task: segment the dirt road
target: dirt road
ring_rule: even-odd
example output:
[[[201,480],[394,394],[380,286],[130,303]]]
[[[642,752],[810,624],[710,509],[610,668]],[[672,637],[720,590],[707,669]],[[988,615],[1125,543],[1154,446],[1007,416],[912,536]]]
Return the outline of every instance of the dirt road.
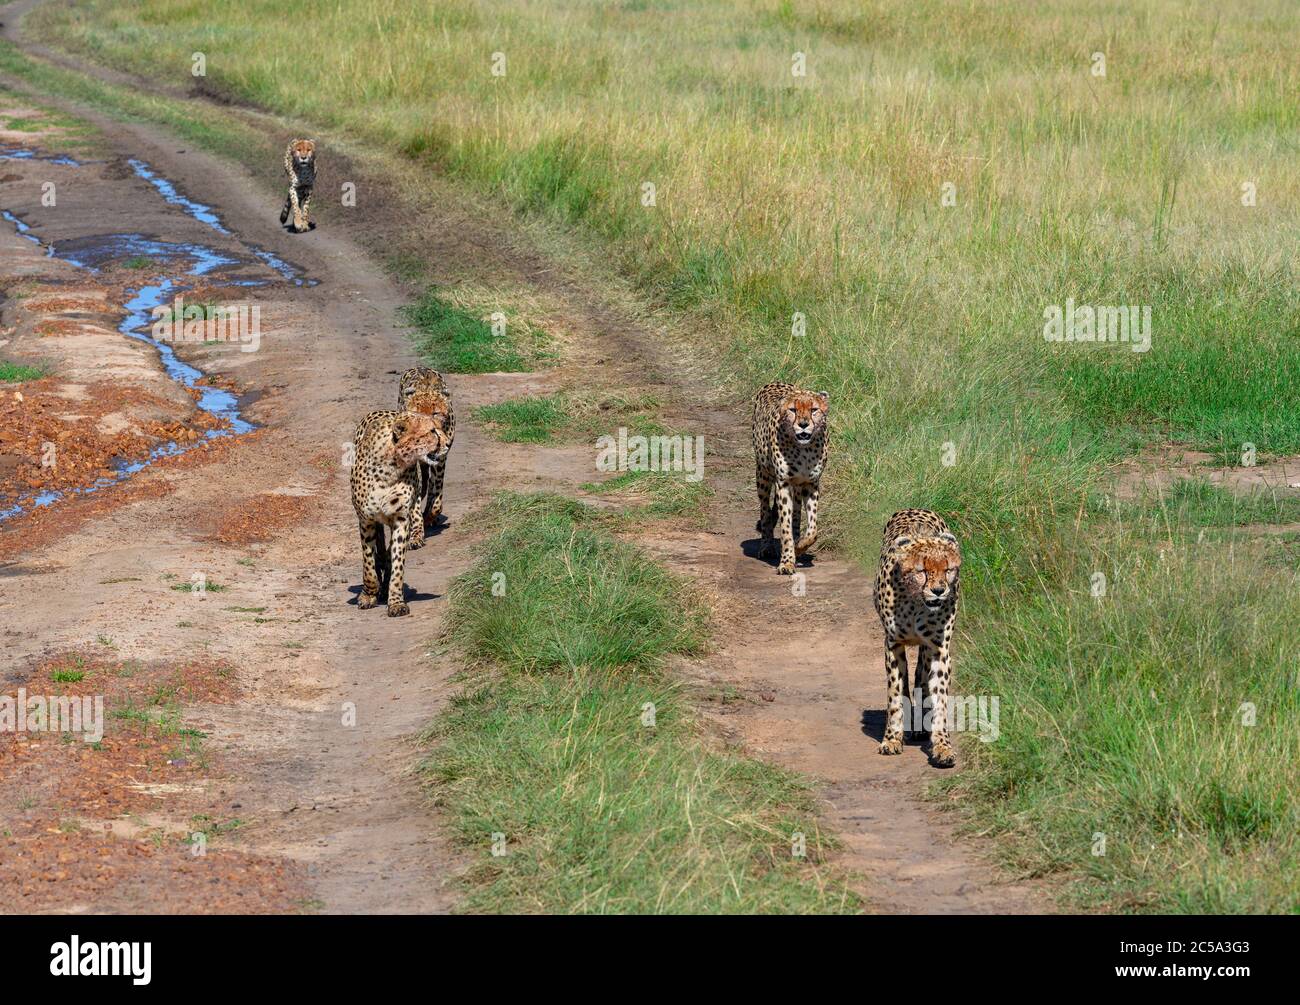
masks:
[[[408,743],[450,695],[452,666],[424,655],[444,616],[446,583],[469,562],[462,517],[499,488],[576,491],[594,476],[590,452],[496,443],[466,418],[472,406],[553,389],[578,377],[660,387],[675,426],[707,435],[718,495],[714,532],[669,531],[643,543],[709,582],[721,603],[723,629],[713,655],[689,671],[744,698],[712,717],[720,730],[752,751],[825,780],[829,823],[845,837],[844,859],[877,909],[902,913],[1042,910],[1033,890],[1000,884],[976,845],[960,840],[919,795],[929,769],[918,747],[897,758],[879,758],[869,724],[883,706],[883,659],[866,576],[851,565],[822,557],[809,571],[806,598],[744,550],[754,526],[742,402],[721,402],[682,374],[658,333],[622,316],[536,249],[500,246],[500,224],[476,216],[473,206],[448,206],[426,221],[437,268],[463,275],[478,259],[560,304],[576,350],[574,365],[549,373],[450,377],[460,419],[447,477],[446,526],[407,565],[412,617],[356,610],[360,559],[342,455],[361,414],[393,403],[396,374],[416,361],[396,317],[404,295],[365,253],[356,222],[293,236],[278,227],[278,199],[243,170],[144,125],[112,123],[93,110],[49,100],[100,127],[110,152],[74,165],[21,157],[0,162],[2,281],[21,280],[27,295],[6,306],[7,357],[51,363],[42,394],[101,430],[129,432],[151,422],[179,430],[182,449],[90,494],[71,494],[0,522],[0,602],[4,607],[4,688],[36,688],[68,661],[116,681],[145,680],[161,664],[222,668],[223,688],[181,687],[183,723],[206,734],[203,758],[149,759],[131,747],[95,803],[42,784],[40,751],[13,754],[0,780],[2,827],[27,866],[16,902],[30,910],[280,910],[435,912],[451,908],[458,863],[408,772],[415,756]],[[260,307],[262,332],[256,352],[224,344],[186,346],[176,354],[232,395],[207,412],[165,369],[157,348],[121,332],[145,286]],[[78,882],[89,841],[107,860],[126,836],[191,834],[212,833],[211,854],[196,859],[181,845],[117,865],[113,884]],[[58,134],[0,135],[0,147],[52,153]],[[137,388],[138,400],[114,400],[104,386]],[[42,206],[42,183],[57,184],[57,206]],[[13,39],[14,16],[0,12]]]

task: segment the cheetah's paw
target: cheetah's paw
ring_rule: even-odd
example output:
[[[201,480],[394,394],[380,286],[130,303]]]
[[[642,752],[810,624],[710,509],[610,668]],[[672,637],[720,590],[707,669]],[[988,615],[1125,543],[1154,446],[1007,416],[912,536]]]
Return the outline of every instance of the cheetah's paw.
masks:
[[[947,741],[939,740],[932,744],[930,755],[931,763],[936,767],[951,767],[955,765],[956,759],[955,751]]]

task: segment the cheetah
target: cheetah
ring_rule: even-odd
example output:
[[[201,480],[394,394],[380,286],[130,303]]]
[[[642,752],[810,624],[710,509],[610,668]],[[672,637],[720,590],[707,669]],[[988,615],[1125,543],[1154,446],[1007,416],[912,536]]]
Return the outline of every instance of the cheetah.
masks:
[[[363,561],[363,588],[357,604],[360,609],[374,608],[381,588],[381,574],[388,573],[387,612],[391,618],[410,613],[404,598],[404,563],[413,497],[419,492],[419,466],[427,456],[445,454],[447,437],[431,417],[411,412],[375,411],[366,416],[357,426],[354,439],[355,455],[350,478],[352,500],[359,522]],[[385,548],[384,527],[389,530],[389,542]]]
[[[908,509],[895,513],[886,524],[873,602],[884,629],[888,703],[886,725],[879,753],[889,755],[902,753],[904,738],[903,693],[908,677],[906,645],[918,645],[913,695],[929,698],[929,707],[921,706],[930,719],[930,760],[935,767],[952,767],[955,763],[955,751],[948,733],[948,702],[951,675],[950,650],[957,608],[961,559],[957,540],[938,513],[922,509]]]
[[[296,234],[311,229],[308,214],[309,206],[316,179],[316,146],[314,141],[307,139],[294,139],[289,144],[284,155],[283,166],[289,181],[288,193],[279,219],[283,226],[292,215],[292,229]]]
[[[431,416],[446,437],[446,451],[423,461],[419,468],[419,492],[413,500],[410,521],[411,533],[408,549],[418,549],[424,545],[426,530],[433,527],[442,509],[444,479],[447,455],[454,439],[455,422],[450,393],[441,374],[431,368],[419,366],[406,370],[399,379],[398,408]]]
[[[754,403],[752,430],[756,464],[756,484],[760,513],[755,529],[761,534],[761,555],[770,558],[775,546],[773,532],[779,522],[781,548],[777,574],[793,575],[796,558],[806,553],[816,541],[820,479],[828,458],[828,397],[825,393],[804,391],[786,383],[769,383],[758,391]],[[802,521],[804,534],[796,542]]]

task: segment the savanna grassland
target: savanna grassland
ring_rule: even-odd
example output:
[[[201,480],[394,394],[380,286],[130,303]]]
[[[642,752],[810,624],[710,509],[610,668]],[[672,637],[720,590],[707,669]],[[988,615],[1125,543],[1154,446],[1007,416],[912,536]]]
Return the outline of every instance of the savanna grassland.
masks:
[[[1300,304],[1295,275],[1300,216],[1299,8],[1279,0],[1239,4],[1057,2],[987,5],[952,2],[555,2],[227,2],[93,0],[41,9],[34,24],[46,36],[112,64],[168,80],[188,80],[193,52],[205,53],[209,86],[365,142],[473,188],[588,244],[711,351],[715,369],[740,389],[780,375],[830,392],[835,431],[831,493],[825,512],[835,544],[872,566],[882,520],[897,507],[923,504],[947,514],[964,543],[966,591],[956,665],[960,691],[1002,697],[1000,741],[964,744],[969,769],[947,785],[1018,870],[1072,875],[1067,904],[1104,910],[1300,911],[1300,597],[1295,536],[1260,531],[1296,519],[1286,499],[1235,496],[1198,481],[1117,500],[1109,490],[1116,465],[1169,443],[1206,450],[1230,465],[1300,453]],[[1074,303],[1151,307],[1151,350],[1044,341],[1044,309]]]

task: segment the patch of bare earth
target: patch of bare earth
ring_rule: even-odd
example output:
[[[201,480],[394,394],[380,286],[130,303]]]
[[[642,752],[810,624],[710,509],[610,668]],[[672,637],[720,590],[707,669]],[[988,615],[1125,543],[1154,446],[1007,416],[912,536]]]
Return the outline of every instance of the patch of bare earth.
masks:
[[[230,701],[238,692],[233,667],[198,658],[178,664],[115,659],[96,653],[63,652],[40,661],[30,672],[11,672],[5,676],[6,691],[23,702],[23,711],[8,705],[8,714],[24,716],[26,731],[0,730],[0,852],[7,866],[0,873],[0,896],[18,913],[149,913],[182,908],[215,913],[260,913],[292,911],[308,897],[301,872],[291,864],[240,848],[238,804],[231,805],[226,789],[234,765],[203,750],[203,731],[195,724],[181,725],[181,706],[192,701]],[[81,733],[53,728],[70,725],[54,712],[56,702],[82,703]],[[93,710],[99,698],[103,717]]]
[[[1205,482],[1239,494],[1261,491],[1270,493],[1300,495],[1300,455],[1257,460],[1250,451],[1243,449],[1241,463],[1225,464],[1216,455],[1172,443],[1148,450],[1118,466],[1113,475],[1113,492],[1120,499],[1133,499],[1155,492],[1163,492],[1180,481],[1191,479]]]

